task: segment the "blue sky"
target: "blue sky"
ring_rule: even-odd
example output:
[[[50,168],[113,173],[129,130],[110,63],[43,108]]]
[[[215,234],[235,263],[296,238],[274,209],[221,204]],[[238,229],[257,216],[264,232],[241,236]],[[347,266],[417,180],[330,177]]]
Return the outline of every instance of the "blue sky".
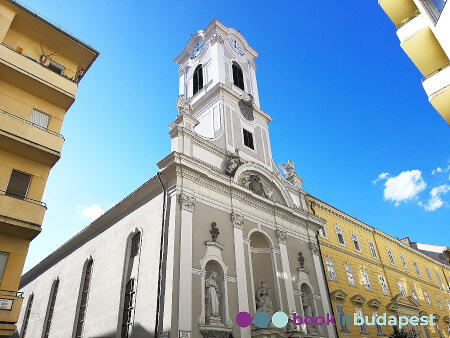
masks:
[[[422,76],[399,46],[394,26],[375,0],[354,2],[254,1],[245,2],[229,1],[59,1],[57,7],[41,1],[29,0],[26,4],[98,49],[102,53],[79,85],[76,101],[66,116],[61,133],[65,136],[62,158],[51,171],[43,199],[48,206],[41,233],[31,244],[24,271],[29,269],[92,221],[90,217],[118,202],[157,172],[156,163],[171,151],[167,125],[176,117],[175,105],[178,92],[178,68],[172,60],[182,51],[191,34],[204,28],[215,16],[227,26],[240,30],[249,43],[261,55],[255,60],[261,108],[273,118],[269,130],[275,163],[295,161],[295,169],[304,180],[303,188],[319,198],[351,215],[396,237],[410,236],[411,240],[449,246],[450,186],[450,129],[429,103],[420,82]]]

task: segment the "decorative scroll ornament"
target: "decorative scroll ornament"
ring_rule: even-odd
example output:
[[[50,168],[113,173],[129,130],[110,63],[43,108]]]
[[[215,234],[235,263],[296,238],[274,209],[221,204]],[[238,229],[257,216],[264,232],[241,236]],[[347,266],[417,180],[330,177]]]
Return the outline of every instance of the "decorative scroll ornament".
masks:
[[[177,102],[175,108],[179,110],[178,115],[189,114],[192,112],[192,109],[190,100],[185,101],[184,96],[184,94],[182,94],[177,97]]]
[[[183,66],[179,68],[178,73],[180,77],[184,74],[186,68],[187,67]]]
[[[286,231],[281,230],[277,229],[276,231],[276,235],[279,243],[282,244],[286,244],[287,236],[287,235]]]
[[[189,212],[193,212],[196,201],[195,197],[186,195],[185,193],[180,193],[179,198],[179,200],[181,204],[182,210],[185,210]]]
[[[210,41],[211,45],[216,44],[214,43],[219,42],[220,44],[224,44],[225,39],[224,41],[223,35],[222,37],[220,34],[216,33],[214,33],[211,38]]]
[[[227,163],[226,174],[233,177],[237,169],[242,163],[242,161],[239,155],[239,149],[236,148],[234,153],[229,156]]]
[[[256,69],[256,63],[252,60],[248,60],[248,64],[251,68]]]
[[[236,228],[241,229],[242,231],[242,226],[244,221],[244,217],[245,216],[234,213],[232,213],[231,215],[231,219],[233,223],[233,227]]]
[[[253,105],[254,99],[252,95],[245,93],[242,97],[240,101],[239,100],[238,105],[242,114],[247,120],[252,121],[254,120],[253,111]]]
[[[243,185],[250,190],[256,194],[263,197],[268,198],[264,189],[264,187],[260,177],[258,175],[252,174],[249,176],[245,176],[243,179]]]
[[[315,255],[319,255],[319,248],[317,244],[313,243],[310,242],[309,245],[314,256]]]

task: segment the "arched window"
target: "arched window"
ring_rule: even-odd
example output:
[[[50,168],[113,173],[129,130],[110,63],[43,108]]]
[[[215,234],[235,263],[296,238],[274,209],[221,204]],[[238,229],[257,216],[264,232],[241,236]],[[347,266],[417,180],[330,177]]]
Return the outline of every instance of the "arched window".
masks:
[[[21,337],[24,338],[26,334],[28,323],[31,312],[32,304],[33,304],[34,294],[31,294],[28,301],[27,307],[25,311],[23,324],[22,327],[22,332]]]
[[[244,83],[243,76],[243,72],[241,68],[238,64],[237,62],[233,61],[232,67],[233,75],[233,83],[241,89],[244,90]]]
[[[55,306],[56,299],[59,287],[59,278],[58,278],[54,281],[53,285],[52,290],[50,294],[50,300],[48,308],[47,315],[44,325],[44,332],[43,337],[45,338],[49,337],[52,320]]]
[[[193,79],[193,95],[195,95],[199,90],[203,88],[203,76],[202,65],[198,65],[195,70],[194,72]]]
[[[134,278],[131,278],[126,285],[124,302],[123,311],[122,325],[121,338],[126,338],[131,337],[132,332],[132,328],[134,320],[135,294],[136,296],[136,282]]]
[[[86,268],[83,281],[81,287],[81,297],[79,305],[76,332],[76,337],[81,338],[84,326],[86,311],[88,298],[92,273],[93,261],[91,258],[86,266]]]

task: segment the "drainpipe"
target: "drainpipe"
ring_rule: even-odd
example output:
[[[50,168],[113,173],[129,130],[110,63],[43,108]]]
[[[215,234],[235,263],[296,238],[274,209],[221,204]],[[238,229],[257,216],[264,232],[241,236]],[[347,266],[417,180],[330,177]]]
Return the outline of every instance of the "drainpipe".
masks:
[[[155,338],[159,337],[159,330],[161,310],[161,294],[163,274],[163,260],[164,248],[165,228],[166,203],[166,199],[167,191],[165,186],[163,185],[160,172],[158,172],[157,175],[158,179],[163,190],[163,201],[162,214],[161,235],[160,242],[159,265],[159,272],[158,281],[157,300],[156,315],[155,326]]]

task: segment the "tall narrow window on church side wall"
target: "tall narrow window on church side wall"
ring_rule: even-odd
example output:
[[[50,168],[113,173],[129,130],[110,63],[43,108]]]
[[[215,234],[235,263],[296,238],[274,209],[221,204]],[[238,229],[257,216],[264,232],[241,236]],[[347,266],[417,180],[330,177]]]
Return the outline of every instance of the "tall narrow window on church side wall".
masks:
[[[136,296],[136,282],[134,278],[131,278],[128,282],[126,286],[124,303],[122,323],[122,327],[121,338],[128,338],[132,336],[132,328],[134,320],[134,312]]]
[[[198,65],[194,71],[193,78],[193,95],[195,95],[199,90],[203,88],[203,72],[202,65]]]
[[[243,71],[237,62],[233,61],[232,65],[233,77],[233,83],[238,87],[243,90],[245,90],[244,87]]]
[[[50,333],[51,325],[53,317],[55,305],[60,282],[59,279],[56,279],[53,284],[52,290],[50,294],[50,302],[48,307],[47,316],[44,325],[44,333],[43,337],[45,338],[50,336]]]
[[[81,287],[81,296],[80,303],[78,311],[77,325],[76,330],[76,337],[81,338],[82,336],[84,325],[86,313],[88,299],[91,279],[92,273],[93,264],[93,260],[91,258],[86,266],[86,270],[84,276]]]
[[[34,298],[34,294],[31,294],[29,298],[27,306],[25,311],[23,323],[22,327],[22,331],[21,338],[27,337],[26,336],[26,335],[29,319]]]

